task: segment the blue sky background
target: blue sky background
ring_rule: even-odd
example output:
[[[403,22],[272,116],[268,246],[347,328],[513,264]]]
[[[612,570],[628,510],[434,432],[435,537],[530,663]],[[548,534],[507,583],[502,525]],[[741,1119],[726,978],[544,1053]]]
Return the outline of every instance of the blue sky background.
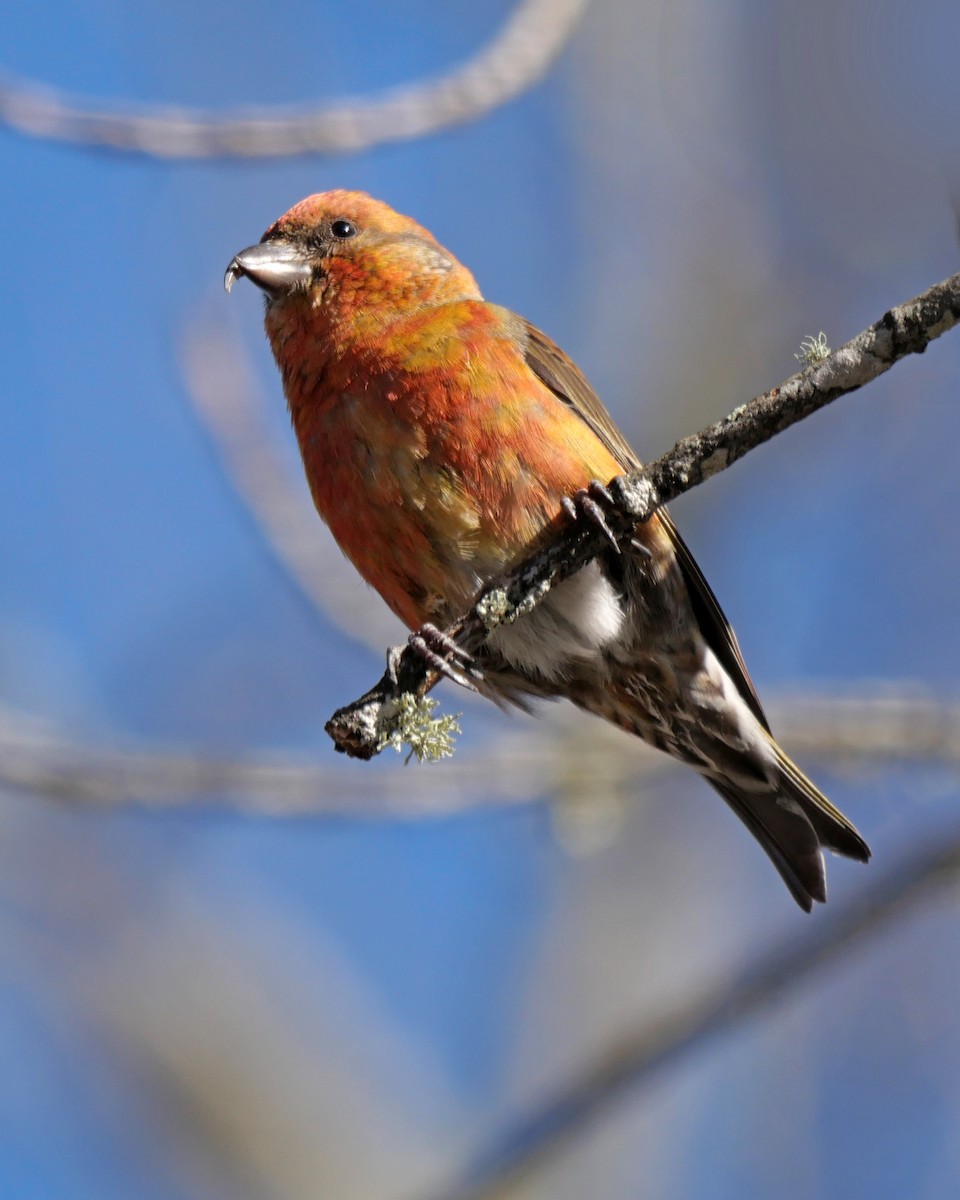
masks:
[[[0,703],[85,745],[285,754],[331,766],[331,789],[346,777],[322,729],[329,712],[374,681],[381,657],[300,596],[264,545],[189,403],[183,349],[191,330],[212,328],[237,340],[264,400],[264,419],[302,487],[254,289],[220,290],[225,263],[299,197],[334,186],[364,188],[420,220],[473,269],[486,293],[546,328],[584,368],[641,454],[648,457],[791,373],[801,338],[824,328],[834,346],[958,265],[954,195],[960,188],[959,10],[952,2],[597,0],[547,82],[484,120],[425,140],[352,155],[277,162],[165,163],[0,134],[0,224],[4,230],[0,458]],[[742,829],[691,774],[668,773],[604,815],[614,832],[578,840],[550,798],[585,791],[545,749],[539,802],[417,822],[256,818],[208,809],[110,812],[8,791],[0,799],[0,1193],[25,1199],[393,1198],[449,1177],[482,1143],[626,1028],[795,932],[805,921]],[[957,908],[945,899],[799,990],[790,1002],[630,1098],[531,1186],[530,1196],[581,1198],[941,1197],[955,1190],[960,1164]],[[960,650],[957,550],[960,339],[954,333],[679,501],[673,511],[735,624],[761,694],[871,688],[913,680],[955,697]],[[311,102],[375,92],[453,67],[498,30],[510,5],[177,3],[48,2],[0,8],[2,63],[14,74],[105,99],[212,106]],[[878,871],[913,842],[957,827],[957,777],[936,766],[860,773],[804,762],[874,844]],[[490,765],[544,730],[530,721],[468,704],[461,753]],[[419,774],[392,759],[348,767],[371,793],[400,773],[415,797]],[[834,861],[830,888],[839,904],[867,881],[862,868]],[[563,737],[590,739],[596,727],[567,716]],[[318,522],[317,554],[331,555]]]

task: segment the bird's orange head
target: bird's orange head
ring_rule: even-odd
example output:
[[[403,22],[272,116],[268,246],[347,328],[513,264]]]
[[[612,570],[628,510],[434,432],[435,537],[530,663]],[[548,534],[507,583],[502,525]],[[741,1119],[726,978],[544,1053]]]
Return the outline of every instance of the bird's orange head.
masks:
[[[481,296],[473,275],[445,250],[425,228],[362,192],[336,190],[313,195],[299,202],[267,229],[260,243],[240,252],[230,263],[224,280],[228,290],[240,276],[246,276],[267,295],[267,326],[308,319],[316,328],[364,316],[379,318],[412,311],[421,306]]]

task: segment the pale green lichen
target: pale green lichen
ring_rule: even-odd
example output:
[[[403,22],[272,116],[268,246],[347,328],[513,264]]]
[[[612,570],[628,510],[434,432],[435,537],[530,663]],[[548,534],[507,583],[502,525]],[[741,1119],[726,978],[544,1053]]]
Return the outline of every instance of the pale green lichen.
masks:
[[[476,606],[477,613],[486,628],[491,630],[505,623],[511,615],[511,609],[506,590],[501,588],[495,588],[479,600]]]
[[[408,759],[415,756],[418,761],[436,762],[453,755],[456,736],[461,732],[458,715],[433,717],[438,702],[426,697],[417,697],[410,693],[403,693],[391,707],[389,713],[382,717],[378,745],[378,751],[391,747],[401,754],[405,747],[409,748]]]
[[[831,350],[824,332],[820,331],[816,338],[811,335],[803,339],[800,346],[800,352],[794,355],[796,360],[805,366],[817,363],[829,356]]]

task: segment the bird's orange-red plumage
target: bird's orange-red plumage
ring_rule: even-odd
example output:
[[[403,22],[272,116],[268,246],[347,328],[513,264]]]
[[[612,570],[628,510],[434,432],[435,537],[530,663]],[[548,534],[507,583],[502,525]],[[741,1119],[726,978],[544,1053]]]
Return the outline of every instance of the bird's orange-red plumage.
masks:
[[[384,241],[360,253],[330,257],[323,286],[324,302],[303,312],[297,302],[273,304],[267,315],[267,333],[284,370],[285,390],[316,507],[347,555],[410,629],[467,608],[480,579],[516,559],[559,514],[560,499],[591,479],[609,480],[624,469],[594,433],[539,380],[523,358],[517,318],[507,310],[485,303],[471,273],[448,257],[424,229],[371,200],[333,193],[299,203],[274,229],[310,228],[338,205],[351,207],[358,225],[375,216],[379,230],[395,234],[416,233],[417,243]],[[411,254],[419,256],[417,275],[410,277]]]
[[[412,630],[429,621],[443,624],[466,610],[482,583],[530,551],[565,519],[560,502],[594,480],[604,484],[639,461],[575,365],[547,338],[511,311],[484,301],[474,277],[420,225],[361,193],[334,191],[306,198],[268,229],[261,243],[234,257],[227,282],[246,274],[267,293],[266,323],[316,507],[350,560]],[[531,614],[493,633],[484,652],[485,690],[495,698],[522,701],[525,695],[567,696],[580,706],[614,721],[693,766],[718,789],[764,846],[802,906],[825,897],[821,845],[865,860],[866,843],[774,743],[730,626],[668,515],[660,512],[636,528],[629,540],[553,590]]]
[[[288,389],[292,416],[317,508],[356,567],[411,628],[466,608],[480,578],[515,560],[559,513],[560,499],[590,478],[610,479],[622,468],[591,431],[551,395],[526,366],[510,334],[507,316],[473,301],[462,300],[379,330],[373,349],[361,343],[348,359],[333,352],[321,388],[305,395],[295,381]]]

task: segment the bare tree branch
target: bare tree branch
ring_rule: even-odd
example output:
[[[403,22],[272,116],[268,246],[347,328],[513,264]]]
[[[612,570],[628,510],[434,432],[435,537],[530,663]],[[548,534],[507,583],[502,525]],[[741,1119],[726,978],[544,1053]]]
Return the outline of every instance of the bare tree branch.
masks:
[[[272,157],[357,151],[384,143],[417,138],[479,118],[521,94],[542,77],[563,48],[586,5],[586,0],[521,0],[500,32],[467,63],[439,79],[398,89],[374,99],[345,102],[315,109],[250,108],[225,114],[170,107],[100,107],[95,101],[67,97],[32,83],[0,78],[0,121],[29,136],[168,159]]]
[[[960,318],[960,277],[959,273],[894,309],[838,350],[704,430],[682,440],[655,462],[612,483],[621,511],[613,517],[619,533],[626,533],[636,521],[648,519],[657,508],[732,464],[751,450],[839,397],[863,387],[908,354],[922,353],[931,341],[955,326]],[[584,566],[604,548],[604,536],[576,525],[568,527],[555,541],[485,587],[478,596],[471,611],[445,631],[470,653],[477,653],[495,623],[514,619],[540,601],[550,588]],[[388,668],[381,680],[361,698],[336,711],[325,727],[338,749],[354,757],[369,759],[379,752],[385,716],[389,716],[399,694],[425,695],[439,680],[439,674],[427,669],[422,659],[408,649],[395,649],[388,657]],[[491,610],[504,615],[491,620]]]
[[[422,818],[458,812],[472,807],[523,804],[557,788],[569,790],[581,779],[595,800],[600,791],[637,794],[639,780],[681,768],[664,756],[599,721],[590,722],[588,737],[576,737],[583,715],[554,710],[549,719],[498,740],[495,755],[482,748],[435,768],[417,770],[415,782],[405,772],[393,770],[376,774],[265,755],[226,758],[159,748],[90,747],[78,744],[17,713],[0,708],[0,785],[82,806],[117,807],[132,805],[174,809],[193,804],[278,817]],[[786,747],[812,757],[862,766],[905,762],[936,763],[960,769],[960,703],[947,703],[916,685],[888,685],[876,696],[811,696],[776,701],[769,707]]]
[[[892,869],[845,908],[817,921],[807,934],[773,950],[731,980],[717,980],[693,1000],[679,996],[662,1016],[619,1038],[576,1079],[531,1112],[521,1116],[479,1156],[460,1184],[437,1193],[434,1200],[502,1200],[517,1193],[521,1185],[589,1132],[614,1104],[676,1065],[677,1061],[796,992],[798,985],[843,953],[846,966],[850,949],[861,947],[919,906],[934,893],[956,885],[960,870],[960,835],[958,831],[921,850]]]

